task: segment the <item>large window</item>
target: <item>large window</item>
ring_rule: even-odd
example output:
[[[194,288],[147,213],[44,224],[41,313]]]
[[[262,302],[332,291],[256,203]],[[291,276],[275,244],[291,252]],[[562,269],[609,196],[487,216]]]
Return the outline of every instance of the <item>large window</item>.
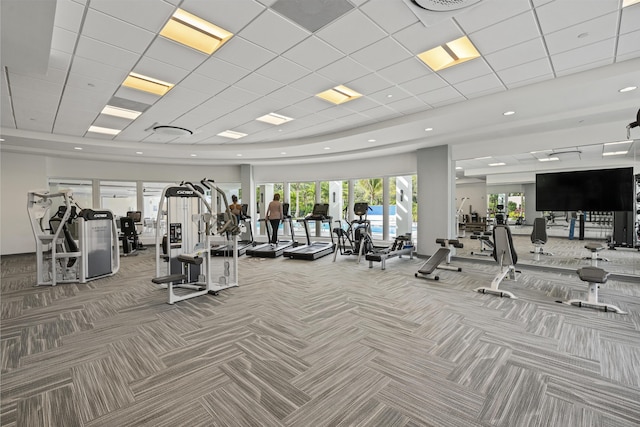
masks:
[[[372,235],[374,239],[382,239],[383,235],[383,178],[371,178],[367,179],[355,180],[354,191],[354,203],[367,202],[371,208],[368,213],[368,218],[370,221]]]
[[[56,192],[65,189],[71,189],[73,194],[73,198],[80,208],[93,208],[92,191],[92,180],[65,179],[53,178],[49,180],[49,187],[51,192]]]
[[[126,216],[128,211],[137,211],[137,197],[136,182],[114,181],[100,181],[100,192],[101,208],[109,210],[116,216],[119,217]]]
[[[142,232],[142,236],[155,236],[157,226],[158,228],[157,219],[160,200],[164,188],[170,185],[176,185],[173,183],[144,182],[143,185],[143,196],[142,219],[143,223]],[[162,234],[166,233],[164,221],[161,221],[160,230]]]

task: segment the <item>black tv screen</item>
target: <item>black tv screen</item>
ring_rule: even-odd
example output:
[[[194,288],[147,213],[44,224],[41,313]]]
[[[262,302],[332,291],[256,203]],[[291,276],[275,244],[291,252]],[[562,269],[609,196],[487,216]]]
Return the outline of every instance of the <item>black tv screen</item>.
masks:
[[[536,211],[633,211],[634,189],[633,167],[625,168],[550,173],[536,174]]]

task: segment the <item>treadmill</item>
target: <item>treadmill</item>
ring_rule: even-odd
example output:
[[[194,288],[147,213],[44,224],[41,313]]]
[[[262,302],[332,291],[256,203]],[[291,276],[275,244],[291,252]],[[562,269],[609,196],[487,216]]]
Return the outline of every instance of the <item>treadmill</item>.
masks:
[[[266,243],[247,248],[246,253],[249,256],[265,258],[276,258],[283,255],[284,251],[294,246],[298,246],[294,239],[295,239],[294,230],[291,218],[289,214],[289,203],[283,203],[283,212],[284,216],[282,222],[284,227],[287,222],[290,224],[291,240],[278,240],[277,244]],[[271,235],[270,225],[269,221],[264,220],[266,226],[267,234]]]
[[[237,248],[238,256],[242,256],[246,253],[247,249],[251,248],[255,245],[251,222],[251,218],[248,214],[248,204],[242,204],[242,210],[239,216],[239,221],[243,221],[248,225],[249,239],[239,240],[237,244]],[[231,253],[233,245],[232,243],[226,244],[212,246],[211,251],[212,256],[230,256],[234,255]]]
[[[316,203],[311,214],[296,221],[303,222],[307,239],[307,244],[293,248],[290,248],[284,251],[284,256],[293,259],[314,260],[330,254],[334,251],[335,245],[333,238],[333,233],[330,232],[331,242],[311,242],[308,224],[310,221],[326,223],[331,227],[332,217],[328,215],[329,204]]]

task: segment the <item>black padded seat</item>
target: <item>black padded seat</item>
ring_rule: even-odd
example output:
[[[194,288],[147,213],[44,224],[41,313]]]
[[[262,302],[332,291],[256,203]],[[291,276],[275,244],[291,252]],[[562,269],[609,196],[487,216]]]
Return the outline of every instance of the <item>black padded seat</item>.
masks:
[[[610,272],[605,271],[604,269],[592,266],[588,266],[580,268],[576,271],[581,280],[586,282],[602,284],[606,283]]]
[[[584,247],[591,252],[591,256],[584,257],[581,259],[588,260],[592,260],[592,266],[597,266],[597,261],[609,261],[609,259],[599,256],[599,252],[608,248],[600,243],[594,242],[590,242],[592,243],[587,243]]]
[[[580,307],[590,307],[599,309],[603,309],[608,312],[615,312],[621,314],[627,314],[621,309],[615,305],[599,302],[598,295],[599,285],[606,283],[610,273],[601,268],[593,266],[586,266],[578,269],[576,272],[581,280],[588,283],[587,300],[575,299],[571,299],[565,302],[566,304],[573,305]]]

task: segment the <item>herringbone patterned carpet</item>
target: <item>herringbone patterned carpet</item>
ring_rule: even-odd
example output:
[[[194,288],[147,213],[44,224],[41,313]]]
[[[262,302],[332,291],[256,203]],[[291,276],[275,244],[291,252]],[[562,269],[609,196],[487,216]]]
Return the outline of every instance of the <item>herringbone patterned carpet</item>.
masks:
[[[574,276],[524,270],[516,282],[504,282],[502,286],[520,297],[516,301],[472,292],[475,287],[489,284],[498,267],[494,264],[465,262],[463,273],[443,271],[439,283],[413,278],[423,260],[391,259],[384,271],[342,256],[334,264],[329,256],[313,262],[282,259],[240,258],[240,287],[168,306],[166,292],[153,286],[154,262],[152,248],[136,257],[123,258],[121,271],[115,276],[81,285],[60,285],[54,288],[33,287],[35,257],[27,255],[2,257],[1,349],[1,425],[10,426],[396,426],[640,426],[640,286],[636,283],[610,281],[601,288],[601,300],[619,305],[628,316],[555,303],[570,297],[584,296],[586,286]]]

